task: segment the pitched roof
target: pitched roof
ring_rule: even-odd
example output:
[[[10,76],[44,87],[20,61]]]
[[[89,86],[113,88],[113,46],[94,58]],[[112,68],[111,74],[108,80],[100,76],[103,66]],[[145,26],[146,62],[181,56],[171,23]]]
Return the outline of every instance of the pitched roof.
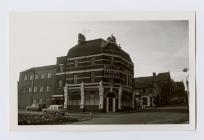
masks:
[[[33,67],[24,71],[21,72],[30,72],[44,70],[55,69],[56,67],[56,65],[50,65],[46,66],[34,67]]]
[[[102,52],[102,47],[108,42],[102,39],[96,39],[94,40],[84,41],[71,48],[68,52],[67,57],[70,58],[76,57],[85,56],[96,54],[98,54]]]
[[[68,52],[67,57],[70,58],[85,56],[97,54],[103,53],[104,51],[108,51],[113,50],[118,52],[116,53],[122,56],[122,57],[131,62],[132,62],[130,56],[115,43],[110,42],[100,38],[94,40],[84,41],[71,48]]]
[[[152,87],[153,85],[153,76],[148,76],[150,77],[142,77],[134,78],[134,88],[143,88]]]
[[[163,72],[165,73],[160,73],[157,75],[157,79],[160,81],[167,80],[171,80],[170,73],[171,72]]]
[[[134,88],[144,88],[153,87],[153,85],[154,81],[159,82],[157,81],[162,81],[171,80],[170,73],[168,72],[163,72],[165,73],[160,73],[157,75],[156,75],[155,79],[153,76],[141,77],[134,78]]]

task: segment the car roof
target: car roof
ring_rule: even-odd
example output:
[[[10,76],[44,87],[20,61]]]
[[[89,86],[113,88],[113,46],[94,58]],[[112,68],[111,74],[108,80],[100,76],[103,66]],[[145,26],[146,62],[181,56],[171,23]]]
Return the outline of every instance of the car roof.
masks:
[[[59,106],[57,107],[62,106],[64,105],[62,105],[49,105],[52,106]]]

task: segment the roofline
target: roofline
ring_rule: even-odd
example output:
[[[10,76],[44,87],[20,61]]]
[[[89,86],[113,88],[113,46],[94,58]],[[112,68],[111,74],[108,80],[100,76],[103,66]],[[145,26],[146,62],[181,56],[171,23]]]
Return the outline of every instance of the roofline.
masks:
[[[54,68],[56,68],[56,65],[49,65],[45,66],[33,67],[23,71],[21,73],[23,72],[27,72],[39,70],[44,70]]]

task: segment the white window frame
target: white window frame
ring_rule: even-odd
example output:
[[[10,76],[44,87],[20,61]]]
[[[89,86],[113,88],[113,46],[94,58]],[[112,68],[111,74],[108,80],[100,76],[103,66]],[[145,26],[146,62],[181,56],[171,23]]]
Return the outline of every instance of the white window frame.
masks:
[[[46,99],[45,102],[46,105],[50,104],[49,103],[49,99]]]
[[[40,92],[43,92],[43,86],[40,87]]]
[[[28,80],[28,76],[26,74],[24,77],[24,80]]]
[[[50,92],[50,86],[47,85],[46,91],[49,92]]]
[[[61,88],[62,88],[62,83],[63,85],[62,80],[59,80],[58,83],[58,87]]]
[[[62,72],[63,72],[63,64],[59,64],[59,71]]]
[[[37,92],[37,88],[38,89],[36,85],[34,88],[34,92]]]
[[[43,99],[40,98],[39,100],[39,104],[43,104]]]
[[[52,78],[52,73],[48,72],[48,79]]]
[[[32,80],[34,79],[33,73],[32,76],[31,74],[29,79]]]
[[[38,74],[35,74],[34,79],[38,79]]]
[[[76,59],[74,63],[75,68],[78,68],[78,59]]]
[[[41,79],[45,79],[45,76],[43,72],[41,75]]]
[[[29,93],[33,92],[32,91],[32,88],[30,86],[29,88]]]
[[[73,81],[74,79],[74,84],[77,84],[77,74],[74,74]]]

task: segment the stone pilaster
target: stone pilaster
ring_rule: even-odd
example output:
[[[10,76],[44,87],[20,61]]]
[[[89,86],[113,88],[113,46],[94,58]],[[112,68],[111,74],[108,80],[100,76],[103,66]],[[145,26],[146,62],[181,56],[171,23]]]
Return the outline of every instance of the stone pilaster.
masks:
[[[122,90],[122,84],[119,88],[118,99],[118,109],[121,110],[121,104],[122,92],[123,88]]]
[[[68,104],[68,84],[66,82],[64,89],[64,108],[67,108]]]
[[[103,106],[104,102],[103,104],[104,100],[104,89],[102,81],[100,81],[99,84],[99,109],[103,109]]]
[[[132,96],[132,106],[133,110],[135,107],[134,103],[135,105],[135,93],[133,93]]]
[[[85,97],[84,86],[84,82],[82,82],[81,85],[80,89],[81,93],[81,97],[80,108],[83,109],[84,109]]]

